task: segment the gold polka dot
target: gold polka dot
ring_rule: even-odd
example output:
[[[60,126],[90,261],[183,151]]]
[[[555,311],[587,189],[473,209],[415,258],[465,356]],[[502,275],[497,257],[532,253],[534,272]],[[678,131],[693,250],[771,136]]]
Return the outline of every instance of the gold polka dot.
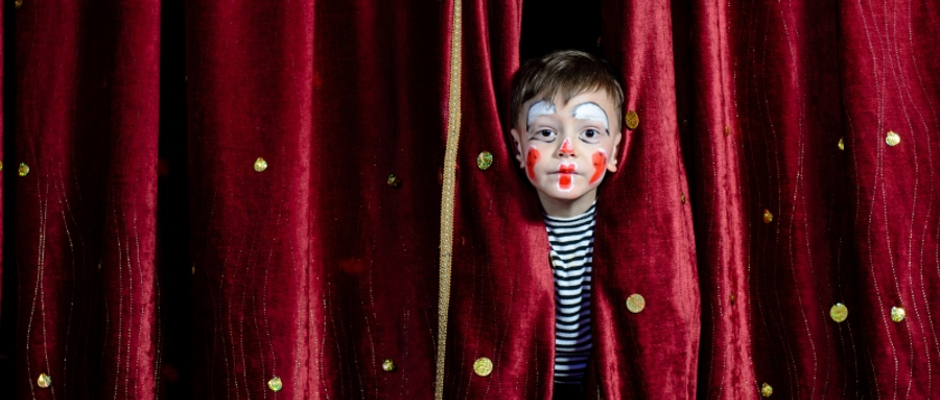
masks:
[[[763,213],[763,222],[768,224],[772,222],[774,217],[772,213],[767,209],[765,209]]]
[[[20,163],[18,170],[18,175],[22,177],[25,177],[30,171],[30,170],[29,166],[24,163]]]
[[[195,262],[192,266],[191,270],[191,274],[194,275],[195,275],[196,270],[195,269]]]
[[[724,136],[727,137],[730,135],[730,127],[726,125],[724,127]]]
[[[761,384],[760,391],[760,395],[765,398],[766,398],[770,397],[773,393],[773,389],[770,385],[765,382]]]
[[[890,314],[891,316],[892,321],[896,322],[900,322],[904,320],[906,316],[906,313],[904,309],[900,307],[892,307]]]
[[[730,296],[730,303],[733,307],[734,306],[736,302],[736,298],[734,294],[732,293]]]
[[[14,6],[16,10],[18,10],[22,7],[23,3],[23,0],[15,0],[14,2]]]
[[[48,388],[51,386],[52,380],[51,382],[51,377],[45,373],[42,373],[38,376],[37,381],[37,385],[41,388]]]
[[[255,162],[254,165],[254,170],[259,173],[265,171],[268,167],[267,161],[260,157],[258,157]]]
[[[844,138],[840,138],[837,145],[838,149],[844,151],[845,147],[844,140]]]
[[[279,377],[275,376],[274,377],[270,379],[267,383],[269,389],[275,392],[279,392],[283,389],[283,385],[282,381]]]
[[[639,313],[644,310],[645,306],[645,300],[643,296],[639,294],[632,294],[627,298],[626,303],[627,309],[634,314]]]
[[[493,363],[489,358],[485,357],[481,357],[476,360],[473,365],[473,369],[475,373],[479,376],[484,377],[488,376],[492,373],[493,369]]]
[[[393,174],[389,174],[387,181],[388,186],[395,188],[396,188],[400,187],[402,183],[400,178],[399,178]]]
[[[99,262],[98,266],[97,267],[98,270],[100,271],[102,268],[102,262]]]
[[[480,170],[487,170],[492,166],[493,162],[493,155],[487,151],[483,151],[478,155],[477,160],[477,165]]]
[[[602,38],[603,37],[599,36],[596,41],[596,46],[599,47],[600,47],[602,42]]]
[[[1,160],[0,162],[0,171],[4,170],[3,169],[3,164]]]
[[[385,359],[382,364],[382,367],[383,371],[388,372],[392,372],[396,370],[396,366],[393,360],[389,359]]]
[[[638,127],[639,123],[639,119],[638,115],[635,111],[631,110],[625,114],[624,119],[626,126],[629,130],[634,130]]]
[[[893,131],[889,131],[886,136],[885,140],[888,145],[893,147],[899,144],[901,139],[899,135]]]
[[[836,303],[836,304],[832,306],[829,312],[831,319],[838,323],[845,321],[848,315],[848,309],[844,304],[840,303]]]
[[[684,193],[680,193],[680,200],[681,204],[685,204],[686,202],[686,197]]]

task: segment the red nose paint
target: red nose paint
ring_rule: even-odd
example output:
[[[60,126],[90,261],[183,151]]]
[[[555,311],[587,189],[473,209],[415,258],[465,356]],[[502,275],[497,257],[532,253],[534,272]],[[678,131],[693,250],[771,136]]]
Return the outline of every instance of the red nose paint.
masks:
[[[607,157],[606,153],[602,149],[592,155],[592,163],[595,169],[593,174],[589,181],[590,185],[596,183],[604,174],[606,169],[605,167],[607,163]]]
[[[538,150],[533,146],[528,148],[526,159],[526,168],[527,174],[530,179],[534,181],[535,179],[534,167],[540,158],[540,154]]]
[[[563,154],[573,154],[574,150],[573,145],[570,139],[571,138],[565,138],[560,149]]]

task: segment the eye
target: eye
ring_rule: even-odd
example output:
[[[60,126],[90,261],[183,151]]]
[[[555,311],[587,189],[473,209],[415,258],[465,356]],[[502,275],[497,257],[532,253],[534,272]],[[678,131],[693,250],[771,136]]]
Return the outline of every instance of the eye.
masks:
[[[584,130],[581,134],[581,138],[584,142],[591,143],[597,143],[601,137],[601,133],[597,129],[589,128]]]
[[[532,136],[533,139],[538,140],[550,142],[554,139],[556,135],[554,131],[550,129],[544,128],[535,131]]]

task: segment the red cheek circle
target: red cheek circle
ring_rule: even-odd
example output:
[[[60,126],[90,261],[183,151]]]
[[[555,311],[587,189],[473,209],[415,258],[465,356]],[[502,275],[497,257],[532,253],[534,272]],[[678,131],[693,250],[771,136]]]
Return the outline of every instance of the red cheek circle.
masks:
[[[603,176],[605,171],[605,167],[607,163],[607,158],[606,153],[602,151],[598,151],[592,155],[592,163],[595,169],[593,174],[589,181],[590,184],[594,184]]]
[[[559,177],[559,181],[558,183],[559,189],[564,190],[570,190],[572,186],[572,175],[568,174],[560,174]]]
[[[540,158],[540,152],[533,147],[529,147],[527,152],[526,161],[526,171],[528,176],[531,180],[535,180],[534,167]]]

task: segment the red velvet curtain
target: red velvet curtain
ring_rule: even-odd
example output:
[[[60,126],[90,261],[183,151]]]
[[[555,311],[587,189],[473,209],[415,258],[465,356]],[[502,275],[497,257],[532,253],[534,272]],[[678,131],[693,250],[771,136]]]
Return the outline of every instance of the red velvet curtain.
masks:
[[[193,1],[187,10],[190,196],[192,215],[195,390],[196,398],[351,398],[356,397],[427,398],[433,391],[440,189],[437,172],[442,166],[443,14],[444,6],[433,1],[399,6],[379,1],[317,3],[292,1],[275,6],[260,1]],[[385,359],[394,364],[392,373],[382,370]]]
[[[678,91],[691,152],[697,251],[703,300],[699,397],[724,398],[769,387],[776,398],[935,398],[940,392],[940,348],[937,341],[940,271],[940,197],[937,193],[940,129],[936,105],[940,98],[940,61],[930,55],[938,37],[935,22],[940,6],[928,1],[732,3],[693,1],[683,5],[690,27],[677,29],[689,76]],[[848,311],[843,323],[837,315]]]
[[[0,398],[313,398],[415,398],[480,399],[551,398],[555,310],[546,236],[535,194],[518,172],[505,137],[510,80],[519,63],[523,1],[451,0],[316,2],[192,1],[177,9],[157,1],[17,2],[5,8],[4,141],[3,307],[0,316]],[[594,350],[587,384],[590,398],[932,398],[940,395],[940,195],[939,59],[933,57],[940,7],[929,0],[731,2],[693,0],[601,1],[602,53],[621,76],[626,96],[623,113],[639,122],[626,128],[619,169],[600,189],[594,263]],[[631,312],[624,302],[636,294],[646,299],[643,311]],[[571,29],[561,20],[535,24],[542,29]],[[179,76],[166,61],[186,58]]]
[[[161,347],[159,298],[156,257],[156,211],[159,92],[160,5],[159,1],[117,2],[17,2],[12,52],[15,63],[12,79],[3,81],[13,89],[12,140],[14,144],[4,159],[6,175],[16,183],[4,193],[4,203],[12,205],[11,221],[3,226],[14,253],[5,256],[4,271],[15,268],[17,297],[5,296],[3,301],[16,301],[16,321],[4,315],[4,324],[15,324],[15,391],[19,398],[151,398],[159,381],[156,368]]]

